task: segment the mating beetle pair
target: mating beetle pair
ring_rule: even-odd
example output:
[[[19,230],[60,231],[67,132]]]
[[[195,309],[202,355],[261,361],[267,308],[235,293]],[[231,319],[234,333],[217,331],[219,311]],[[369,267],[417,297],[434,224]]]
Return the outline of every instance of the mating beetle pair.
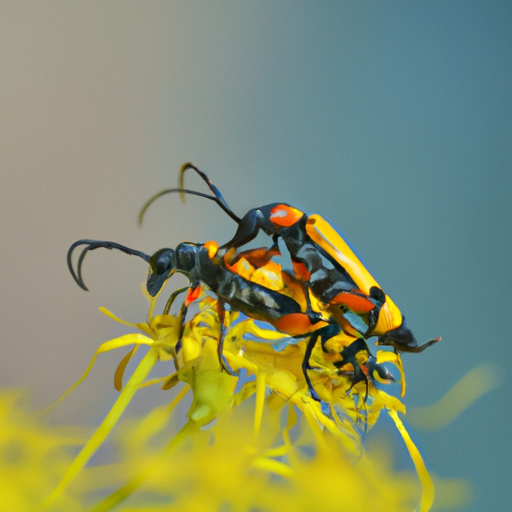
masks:
[[[190,283],[180,314],[183,325],[188,307],[199,295],[202,285],[206,285],[217,297],[217,308],[221,325],[224,326],[225,304],[251,318],[269,323],[279,331],[290,336],[309,339],[302,367],[305,378],[313,398],[318,399],[307,372],[312,351],[319,339],[325,351],[333,351],[327,344],[343,335],[340,325],[335,319],[319,310],[313,310],[308,297],[308,289],[299,281],[274,265],[270,269],[266,268],[270,263],[259,268],[260,274],[264,279],[249,276],[246,268],[244,272],[237,272],[229,268],[221,261],[215,261],[217,245],[212,242],[204,244],[181,243],[174,249],[161,249],[151,256],[116,243],[91,240],[79,240],[72,245],[68,253],[68,264],[73,277],[82,288],[86,289],[81,273],[83,260],[88,251],[100,248],[116,249],[131,255],[136,255],[150,264],[150,272],[147,282],[147,288],[150,295],[155,296],[169,277],[176,272],[184,274]],[[354,369],[353,383],[367,379],[366,374],[375,375],[382,380],[393,380],[392,375],[383,367],[378,364],[365,345],[354,344],[351,337],[347,343],[338,344],[334,351],[340,354],[334,365],[340,369],[350,363]],[[223,355],[223,333],[221,329],[218,345],[219,362],[228,373],[236,375]],[[71,257],[74,249],[82,245],[86,245],[79,257],[77,272],[72,268]],[[261,256],[258,250],[245,252],[243,258],[249,265]],[[363,358],[359,357],[362,351],[366,351]],[[358,363],[362,358],[365,363]],[[178,340],[177,349],[181,346]]]
[[[273,238],[274,245],[267,251],[268,258],[279,252],[277,242],[279,238],[283,240],[290,255],[296,277],[304,282],[323,305],[356,337],[379,336],[378,344],[392,346],[397,350],[405,352],[420,352],[440,339],[433,339],[419,346],[411,331],[406,326],[405,319],[395,304],[383,291],[347,243],[336,230],[318,214],[309,215],[285,203],[274,203],[251,210],[240,219],[227,204],[219,191],[204,172],[187,162],[182,168],[180,174],[180,188],[163,190],[151,198],[144,206],[140,215],[140,221],[151,203],[162,195],[172,192],[195,194],[214,200],[232,218],[238,223],[238,228],[233,238],[219,248],[218,253],[231,269],[237,257],[236,250],[256,237],[260,229]],[[206,182],[214,195],[210,196],[183,188],[183,176],[187,169],[192,169]],[[349,310],[364,318],[366,329],[361,324],[349,326],[339,314]]]
[[[364,340],[371,336],[379,336],[378,345],[390,345],[399,351],[420,352],[440,339],[431,340],[419,347],[395,304],[383,292],[371,275],[339,234],[319,215],[308,215],[284,203],[276,203],[251,210],[241,219],[229,207],[218,190],[204,173],[190,164],[184,164],[180,174],[180,188],[163,191],[152,197],[142,209],[140,219],[150,204],[160,196],[172,192],[195,194],[215,201],[238,225],[235,237],[219,248],[216,243],[198,244],[182,243],[175,250],[163,249],[150,256],[112,242],[81,240],[72,245],[68,253],[68,264],[73,277],[82,288],[86,289],[81,276],[81,268],[86,252],[101,247],[120,250],[129,254],[139,256],[150,264],[147,286],[150,295],[155,296],[168,278],[176,271],[185,274],[191,283],[182,311],[183,319],[187,307],[197,296],[200,284],[204,283],[217,295],[219,315],[222,325],[224,316],[224,303],[254,319],[266,321],[282,332],[296,337],[309,338],[302,368],[312,396],[318,400],[307,373],[311,353],[319,338],[325,351],[329,342],[335,338],[345,338],[338,347],[340,358],[335,364],[339,369],[350,362],[354,369],[354,382],[367,379],[366,373],[374,374],[383,379],[393,378],[387,371],[376,363]],[[207,184],[213,196],[183,188],[183,175],[188,168],[195,170]],[[290,275],[279,266],[273,265],[274,273],[269,270],[273,257],[279,254],[278,239],[283,240],[290,255],[294,276]],[[237,250],[256,237],[260,229],[273,238],[272,247],[241,252]],[[79,245],[86,245],[78,261],[78,270],[76,275],[71,264],[71,253]],[[222,335],[219,344],[219,358],[226,371],[233,373],[222,353]],[[268,275],[285,282],[286,286],[268,286]],[[366,352],[365,362],[360,366],[357,355]],[[259,278],[252,278],[259,269]]]

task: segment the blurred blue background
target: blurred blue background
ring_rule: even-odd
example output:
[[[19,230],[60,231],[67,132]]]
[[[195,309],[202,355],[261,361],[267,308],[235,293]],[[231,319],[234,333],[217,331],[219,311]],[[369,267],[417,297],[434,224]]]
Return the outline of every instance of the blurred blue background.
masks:
[[[183,241],[228,240],[236,227],[215,205],[191,197],[185,206],[171,196],[150,208],[142,231],[135,224],[139,208],[156,190],[175,185],[180,164],[190,160],[208,173],[236,213],[274,201],[286,201],[308,212],[318,211],[342,231],[354,245],[385,290],[398,303],[420,342],[442,334],[443,341],[420,356],[404,356],[408,381],[407,406],[431,404],[482,360],[500,363],[507,374],[512,348],[506,332],[509,322],[512,198],[512,3],[508,2],[215,2],[6,2],[0,4],[1,217],[0,265],[2,297],[1,319],[4,339],[0,347],[1,385],[30,387],[36,405],[46,405],[78,378],[99,343],[119,334],[121,328],[96,310],[102,304],[126,320],[141,321],[147,310],[139,287],[147,271],[140,261],[119,253],[95,252],[87,259],[83,273],[91,292],[82,292],[69,277],[64,258],[69,245],[78,238],[110,239],[148,252]],[[510,506],[511,406],[507,379],[502,387],[479,400],[448,427],[438,432],[415,431],[431,470],[441,477],[463,477],[473,480],[476,498],[468,510],[506,510]],[[93,423],[100,419],[116,395],[110,382],[119,354],[102,356],[93,375],[56,413],[63,419]],[[187,183],[197,189],[204,185],[191,175]]]

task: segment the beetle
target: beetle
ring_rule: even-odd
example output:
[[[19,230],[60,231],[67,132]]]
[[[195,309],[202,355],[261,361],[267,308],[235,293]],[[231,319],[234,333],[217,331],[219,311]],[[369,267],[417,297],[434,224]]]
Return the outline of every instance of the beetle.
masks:
[[[218,246],[214,241],[201,244],[183,242],[174,249],[166,248],[158,250],[152,256],[114,242],[83,239],[72,244],[67,255],[68,267],[74,279],[82,289],[87,290],[82,275],[82,264],[87,253],[98,248],[115,249],[140,258],[149,263],[150,269],[147,280],[147,291],[152,296],[156,296],[168,278],[175,272],[183,273],[189,280],[190,284],[180,314],[183,326],[188,307],[199,295],[203,283],[218,297],[217,305],[221,329],[218,345],[218,356],[222,367],[230,374],[237,375],[223,355],[223,339],[225,304],[251,318],[268,322],[278,330],[294,338],[307,338],[306,349],[302,365],[303,373],[311,395],[316,400],[320,400],[313,388],[307,372],[312,351],[319,340],[324,351],[336,352],[340,355],[333,365],[340,369],[350,363],[353,368],[353,384],[363,380],[368,384],[367,375],[374,376],[381,380],[394,381],[393,377],[386,368],[376,363],[365,344],[356,350],[352,345],[353,339],[345,339],[340,325],[335,319],[313,307],[308,296],[309,292],[302,282],[271,261],[262,262],[260,250],[247,251],[239,256],[237,272],[232,270],[216,257]],[[72,263],[72,254],[78,246],[84,246],[78,260],[76,273]],[[336,338],[339,342],[333,349],[327,346]],[[246,262],[245,272],[241,271],[240,264],[242,260]],[[254,268],[252,276],[247,266]],[[361,357],[361,352],[365,361],[360,365]],[[182,346],[179,339],[176,350]],[[251,263],[259,263],[257,269]]]
[[[148,207],[158,198],[168,193],[179,192],[184,199],[184,193],[197,195],[215,201],[238,225],[235,236],[217,250],[217,258],[221,258],[228,267],[233,268],[239,256],[237,250],[255,238],[260,230],[273,238],[273,244],[268,250],[268,255],[279,253],[278,240],[282,239],[290,255],[295,276],[304,281],[346,333],[356,338],[378,336],[377,345],[392,346],[395,351],[419,353],[440,340],[439,336],[420,345],[406,324],[405,318],[392,300],[382,289],[345,240],[327,221],[317,214],[309,215],[285,203],[274,203],[251,209],[241,219],[232,211],[217,188],[205,173],[189,162],[181,167],[179,179],[179,188],[165,189],[150,198],[143,207],[139,216],[140,223]],[[184,188],[184,174],[189,169],[194,170],[208,186],[213,196]],[[348,311],[355,313],[359,321],[354,321],[355,317],[351,315],[352,322],[348,318]]]

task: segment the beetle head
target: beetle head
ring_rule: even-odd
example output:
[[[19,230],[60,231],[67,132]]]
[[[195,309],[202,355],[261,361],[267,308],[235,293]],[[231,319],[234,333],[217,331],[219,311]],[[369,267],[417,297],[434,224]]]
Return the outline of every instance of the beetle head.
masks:
[[[418,345],[417,341],[410,329],[406,326],[405,317],[402,317],[402,322],[400,326],[387,332],[379,337],[377,344],[382,346],[392,346],[397,351],[418,353],[423,351],[431,345],[441,340],[441,337],[434,339],[428,341],[422,345]]]
[[[417,347],[417,341],[411,331],[406,325],[404,316],[403,316],[401,325],[396,328],[389,331],[378,338],[378,345],[391,346],[399,351],[415,351],[413,349]]]
[[[169,276],[171,271],[175,269],[175,251],[171,249],[165,248],[159,250],[151,256],[149,261],[150,267],[150,272],[147,279],[147,288],[148,292],[152,297],[156,296]]]

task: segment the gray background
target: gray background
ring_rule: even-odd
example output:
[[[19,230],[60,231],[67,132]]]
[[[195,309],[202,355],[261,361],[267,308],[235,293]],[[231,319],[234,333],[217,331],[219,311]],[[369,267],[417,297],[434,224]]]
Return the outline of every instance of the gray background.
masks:
[[[508,2],[218,2],[188,2],[0,2],[0,169],[2,329],[4,338],[0,348],[0,384],[31,388],[36,406],[47,404],[77,379],[98,344],[125,331],[96,310],[102,304],[126,320],[141,321],[147,308],[138,288],[146,273],[141,261],[105,251],[90,254],[84,269],[90,293],[82,292],[69,277],[64,259],[68,246],[78,238],[110,239],[150,252],[183,240],[229,239],[235,224],[212,204],[191,197],[185,207],[170,196],[149,210],[143,230],[135,226],[139,206],[155,191],[175,185],[179,166],[189,159],[210,174],[236,213],[274,201],[287,201],[306,211],[319,211],[350,239],[388,294],[399,304],[420,341],[442,334],[443,342],[420,356],[405,356],[408,384],[407,405],[426,405],[436,400],[465,373],[481,361],[499,362],[508,373],[510,306],[512,78],[512,4]],[[479,401],[441,432],[415,432],[431,469],[440,476],[461,476],[474,480],[476,500],[468,510],[505,510],[510,506],[511,408],[507,382]],[[111,385],[113,369],[120,355],[104,355],[90,378],[56,413],[58,419],[97,423],[116,396]],[[148,389],[145,400],[162,400],[162,393]],[[190,175],[188,184],[203,187]]]

